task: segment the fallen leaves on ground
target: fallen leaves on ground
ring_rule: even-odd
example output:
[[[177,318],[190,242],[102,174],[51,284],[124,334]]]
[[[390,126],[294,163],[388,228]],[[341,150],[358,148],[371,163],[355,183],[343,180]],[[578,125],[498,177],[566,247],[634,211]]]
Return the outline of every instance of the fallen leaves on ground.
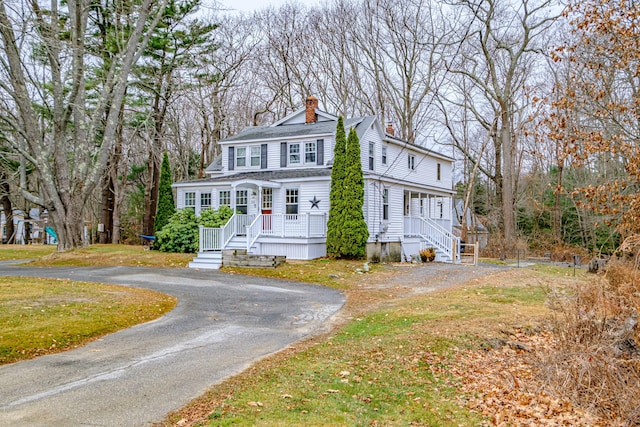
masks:
[[[551,334],[543,331],[534,335],[529,335],[518,329],[504,345],[498,348],[472,350],[457,353],[451,367],[451,373],[462,379],[461,388],[469,397],[460,399],[460,403],[491,419],[491,424],[497,426],[601,426],[606,425],[601,420],[557,397],[549,395],[543,391],[543,385],[539,382],[535,360],[535,353],[549,349],[553,338]]]

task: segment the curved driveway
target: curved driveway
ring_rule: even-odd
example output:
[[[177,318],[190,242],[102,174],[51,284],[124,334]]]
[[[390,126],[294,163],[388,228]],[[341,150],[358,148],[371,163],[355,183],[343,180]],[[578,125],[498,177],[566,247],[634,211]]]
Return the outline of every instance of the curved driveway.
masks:
[[[179,301],[175,309],[160,319],[108,335],[81,348],[0,367],[0,425],[59,426],[140,426],[159,421],[169,412],[181,407],[224,378],[245,369],[251,362],[277,351],[315,330],[344,304],[344,297],[340,292],[318,286],[230,274],[214,271],[112,267],[98,268],[34,268],[0,265],[0,275],[53,277],[121,284],[152,289],[175,296]]]

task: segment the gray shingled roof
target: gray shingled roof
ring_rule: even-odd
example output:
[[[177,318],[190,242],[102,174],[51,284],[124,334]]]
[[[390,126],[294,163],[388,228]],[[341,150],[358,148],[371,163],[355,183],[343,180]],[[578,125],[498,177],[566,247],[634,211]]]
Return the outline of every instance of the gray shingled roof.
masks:
[[[331,177],[331,169],[324,167],[322,168],[314,168],[302,169],[257,171],[243,172],[230,175],[218,176],[196,180],[184,181],[191,183],[199,183],[210,182],[212,183],[244,180],[274,181],[284,179],[294,179],[320,177]]]
[[[221,171],[223,170],[222,165],[222,155],[218,155],[218,156],[214,158],[211,164],[206,168],[205,172],[216,172]]]
[[[336,121],[326,121],[307,124],[301,124],[279,125],[274,127],[268,126],[246,127],[236,135],[225,139],[219,142],[240,142],[245,141],[297,137],[304,137],[310,135],[324,135],[322,134],[332,135],[335,131]],[[362,117],[358,118],[345,119],[345,128],[348,129],[354,126],[358,126],[364,119],[373,120],[373,117]]]

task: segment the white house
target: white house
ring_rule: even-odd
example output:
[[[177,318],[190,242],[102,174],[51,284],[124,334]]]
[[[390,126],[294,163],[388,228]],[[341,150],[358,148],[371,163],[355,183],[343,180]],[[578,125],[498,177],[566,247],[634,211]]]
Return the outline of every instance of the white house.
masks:
[[[190,266],[202,268],[219,268],[222,249],[243,248],[253,254],[285,256],[290,259],[311,259],[326,256],[326,232],[332,165],[337,117],[318,109],[318,99],[309,96],[305,107],[268,126],[248,127],[236,135],[221,141],[222,155],[207,168],[208,178],[175,184],[178,208],[192,208],[198,214],[201,210],[227,205],[235,209],[236,214],[223,229],[200,229],[200,254]],[[436,247],[438,261],[456,262],[458,241],[452,234],[452,158],[421,146],[396,138],[391,124],[384,130],[375,116],[344,119],[346,132],[355,127],[361,144],[361,162],[365,181],[364,216],[370,230],[366,256],[371,260],[407,261],[425,247]]]

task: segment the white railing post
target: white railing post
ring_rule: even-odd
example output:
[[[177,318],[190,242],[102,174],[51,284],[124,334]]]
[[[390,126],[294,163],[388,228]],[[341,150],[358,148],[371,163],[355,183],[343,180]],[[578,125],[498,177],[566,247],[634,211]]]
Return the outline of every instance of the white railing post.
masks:
[[[201,224],[199,227],[199,252],[203,252],[204,231],[204,228]]]

